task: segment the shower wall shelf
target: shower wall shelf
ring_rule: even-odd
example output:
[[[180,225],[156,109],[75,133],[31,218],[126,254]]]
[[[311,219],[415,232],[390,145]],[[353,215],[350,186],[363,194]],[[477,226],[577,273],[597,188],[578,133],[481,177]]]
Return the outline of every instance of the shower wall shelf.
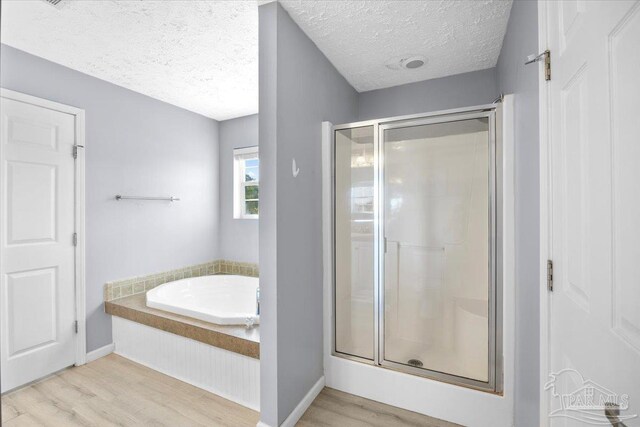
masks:
[[[176,201],[180,201],[180,198],[175,197],[171,196],[167,197],[155,197],[135,196],[131,196],[117,195],[116,194],[115,199],[119,201],[122,200],[134,200],[157,201],[168,201],[172,202]]]

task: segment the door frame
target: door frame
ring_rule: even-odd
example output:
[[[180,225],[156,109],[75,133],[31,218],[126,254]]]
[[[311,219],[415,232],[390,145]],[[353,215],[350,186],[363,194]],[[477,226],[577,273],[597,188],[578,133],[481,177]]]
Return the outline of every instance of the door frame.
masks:
[[[75,145],[79,147],[75,161],[74,174],[74,228],[77,235],[77,244],[75,248],[75,316],[78,323],[78,330],[75,337],[75,366],[86,364],[86,295],[85,250],[85,160],[84,149],[86,145],[85,130],[85,111],[86,110],[0,87],[0,97],[17,101],[69,114],[75,116]]]
[[[552,259],[551,241],[552,243],[551,212],[552,214],[550,168],[551,164],[550,153],[550,125],[549,121],[550,107],[550,85],[545,79],[544,67],[539,67],[538,71],[539,89],[539,202],[540,229],[539,242],[540,247],[539,278],[540,305],[539,310],[540,342],[539,365],[539,415],[541,427],[549,426],[549,408],[547,394],[542,386],[548,379],[550,360],[550,300],[551,296],[547,289],[547,260]],[[548,7],[546,1],[538,0],[538,51],[543,53],[548,47]]]

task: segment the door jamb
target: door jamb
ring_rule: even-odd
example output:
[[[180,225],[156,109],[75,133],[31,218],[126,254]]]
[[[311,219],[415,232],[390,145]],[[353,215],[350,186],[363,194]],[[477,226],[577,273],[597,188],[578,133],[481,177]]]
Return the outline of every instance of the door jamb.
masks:
[[[75,163],[74,206],[75,215],[74,222],[74,227],[77,234],[77,244],[75,250],[75,314],[78,326],[75,342],[75,366],[86,364],[86,295],[85,258],[85,158],[83,149],[86,145],[85,132],[85,111],[79,108],[63,104],[0,87],[0,97],[22,102],[70,114],[75,116],[75,145],[80,147]]]
[[[549,408],[547,394],[542,386],[548,379],[550,363],[550,338],[549,333],[551,320],[550,315],[551,296],[547,289],[547,260],[552,259],[551,240],[552,229],[551,222],[551,212],[552,212],[550,168],[551,164],[550,153],[550,124],[549,120],[550,106],[550,85],[545,80],[544,67],[539,67],[539,137],[539,173],[540,209],[539,213],[540,219],[540,257],[539,261],[540,323],[540,356],[539,378],[540,382],[539,397],[539,415],[541,427],[547,427],[549,423]],[[539,51],[545,51],[549,47],[548,31],[549,27],[547,2],[538,0],[538,39]]]

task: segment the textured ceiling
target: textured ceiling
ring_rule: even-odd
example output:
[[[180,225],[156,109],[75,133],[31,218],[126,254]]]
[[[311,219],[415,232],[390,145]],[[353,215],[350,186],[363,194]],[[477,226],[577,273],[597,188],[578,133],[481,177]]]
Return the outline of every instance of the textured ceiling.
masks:
[[[60,7],[54,7],[41,0],[2,1],[2,42],[14,47],[82,72],[209,117],[220,120],[256,113],[258,109],[258,11],[256,1],[106,1],[63,1]]]
[[[85,0],[81,1],[63,0],[60,7],[54,7],[41,0],[2,1],[2,42],[19,49],[113,83],[218,120],[224,120],[258,112],[258,17],[256,0],[239,1]],[[279,0],[285,9],[352,85],[360,92],[493,67],[497,62],[511,7],[511,0],[335,1]],[[426,66],[413,70],[387,68],[384,64],[410,55],[421,55],[427,58]]]
[[[294,20],[317,45],[343,76],[360,92],[445,76],[489,68],[496,65],[506,29],[512,2],[508,0],[480,0],[364,1],[327,1],[279,0]],[[397,60],[410,55],[421,55],[427,58],[427,64],[419,69],[409,70],[405,69],[391,70],[384,65],[388,60]]]

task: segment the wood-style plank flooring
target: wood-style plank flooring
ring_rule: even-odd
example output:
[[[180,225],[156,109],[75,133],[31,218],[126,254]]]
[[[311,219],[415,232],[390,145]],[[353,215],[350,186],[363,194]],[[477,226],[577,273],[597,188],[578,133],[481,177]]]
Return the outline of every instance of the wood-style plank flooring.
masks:
[[[7,427],[26,426],[168,426],[174,427],[201,426],[212,426],[255,427],[259,419],[257,412],[116,355],[112,354],[82,366],[68,369],[28,386],[2,396],[2,425]],[[330,389],[325,388],[299,422],[298,426],[338,426],[342,427],[371,426],[411,426],[440,427],[453,425],[435,419]]]

